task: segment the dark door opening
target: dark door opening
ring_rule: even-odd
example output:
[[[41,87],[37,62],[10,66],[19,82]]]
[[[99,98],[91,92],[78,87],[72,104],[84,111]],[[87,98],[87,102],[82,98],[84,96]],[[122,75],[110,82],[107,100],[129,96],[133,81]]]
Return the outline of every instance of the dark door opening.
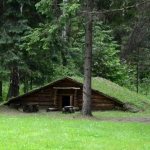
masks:
[[[66,106],[70,106],[70,96],[62,96],[62,107]]]

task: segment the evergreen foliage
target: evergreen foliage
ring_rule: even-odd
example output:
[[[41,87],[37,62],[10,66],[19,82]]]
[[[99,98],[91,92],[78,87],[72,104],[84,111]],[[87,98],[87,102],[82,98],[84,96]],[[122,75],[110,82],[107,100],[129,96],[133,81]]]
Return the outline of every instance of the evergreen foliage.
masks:
[[[26,92],[37,85],[41,85],[62,76],[73,76],[71,75],[83,76],[83,64],[85,45],[85,27],[87,22],[85,20],[85,1],[77,0],[69,0],[64,3],[63,0],[34,0],[30,1],[22,0],[1,0],[0,5],[0,83],[10,82],[12,76],[12,69],[16,67],[18,68],[19,81],[16,82],[24,88],[24,92]],[[139,92],[148,95],[149,95],[150,88],[149,84],[150,80],[150,45],[149,39],[150,35],[149,24],[149,11],[150,5],[149,3],[137,6],[130,9],[124,9],[128,6],[134,5],[142,1],[130,0],[123,1],[113,0],[103,0],[101,1],[95,0],[94,5],[93,19],[94,23],[93,30],[93,68],[92,70],[93,76],[99,76],[136,90],[138,84]],[[111,11],[119,8],[125,8],[121,11]],[[100,13],[106,10],[111,12]],[[140,52],[138,55],[138,49]]]
[[[129,83],[128,78],[129,80],[127,69],[127,65],[122,63],[121,62],[119,56],[119,46],[112,36],[112,32],[110,28],[102,23],[97,23],[94,28],[95,34],[94,33],[93,59],[93,75],[96,77],[102,77],[108,79],[117,83],[124,84],[126,83],[126,79]]]

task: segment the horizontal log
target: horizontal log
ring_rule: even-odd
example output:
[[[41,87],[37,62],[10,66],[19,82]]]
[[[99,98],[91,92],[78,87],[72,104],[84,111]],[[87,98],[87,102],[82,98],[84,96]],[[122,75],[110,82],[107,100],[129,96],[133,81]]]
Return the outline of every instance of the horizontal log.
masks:
[[[47,98],[52,99],[54,97],[44,95],[40,96],[37,95],[37,96],[24,97],[21,99],[38,99]]]
[[[107,99],[92,99],[92,102],[97,102],[95,103],[100,102],[111,102],[109,103],[113,102],[114,104],[114,101]]]
[[[38,93],[48,93],[53,92],[53,89],[46,89],[38,91]]]
[[[93,98],[90,100],[95,101],[110,101],[111,103],[112,100],[105,98]]]
[[[92,95],[92,98],[98,99],[101,98],[105,98],[110,99],[102,95]]]
[[[44,99],[23,99],[20,101],[40,101],[38,102],[47,101],[55,101],[52,99],[42,98]]]
[[[35,97],[42,96],[40,97],[45,96],[52,96],[52,93],[38,93],[34,95],[30,95],[29,97]]]
[[[49,92],[39,92],[34,95],[38,95],[36,94],[44,95],[50,95],[54,93],[55,92],[51,91]]]
[[[100,107],[102,108],[99,107],[97,108],[92,108],[92,110],[97,111],[108,110],[112,110],[114,108],[110,107],[106,107],[108,108],[104,107]]]
[[[81,88],[79,87],[53,87],[53,89],[68,89],[79,90]]]
[[[103,107],[112,106],[116,106],[113,104],[98,104],[96,105],[92,104],[93,107]]]
[[[54,103],[50,102],[45,102],[33,101],[28,101],[30,102],[26,101],[21,103],[25,104],[24,103],[30,104],[31,103],[44,104],[49,104],[47,105],[52,104]]]

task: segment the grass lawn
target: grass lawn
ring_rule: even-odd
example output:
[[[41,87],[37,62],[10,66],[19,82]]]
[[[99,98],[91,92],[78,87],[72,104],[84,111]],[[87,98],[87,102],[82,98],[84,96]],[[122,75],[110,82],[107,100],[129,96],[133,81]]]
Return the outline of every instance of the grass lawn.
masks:
[[[60,112],[54,113],[48,113],[26,114],[12,111],[8,112],[4,112],[0,111],[0,150],[54,150],[81,150],[79,149],[86,150],[150,150],[150,123],[124,122],[100,121],[94,118],[90,119],[82,118],[79,113],[71,114],[61,114]],[[150,113],[141,113],[135,114],[119,112],[94,112],[93,114],[98,118],[104,117],[108,118],[110,117],[114,118],[131,116],[129,117],[148,117]]]

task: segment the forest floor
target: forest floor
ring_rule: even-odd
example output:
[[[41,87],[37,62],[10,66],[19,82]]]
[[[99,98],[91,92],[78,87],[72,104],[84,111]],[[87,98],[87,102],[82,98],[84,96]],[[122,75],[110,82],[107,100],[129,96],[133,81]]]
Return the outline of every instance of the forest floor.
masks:
[[[150,150],[150,111],[135,113],[124,112],[114,111],[101,111],[93,112],[93,117],[86,118],[81,116],[80,111],[73,114],[64,114],[60,112],[46,112],[45,110],[41,110],[37,113],[25,113],[9,108],[6,106],[2,106],[0,109],[0,150],[49,150],[81,150],[100,150],[98,149],[107,150],[132,150],[130,149],[139,150]]]

